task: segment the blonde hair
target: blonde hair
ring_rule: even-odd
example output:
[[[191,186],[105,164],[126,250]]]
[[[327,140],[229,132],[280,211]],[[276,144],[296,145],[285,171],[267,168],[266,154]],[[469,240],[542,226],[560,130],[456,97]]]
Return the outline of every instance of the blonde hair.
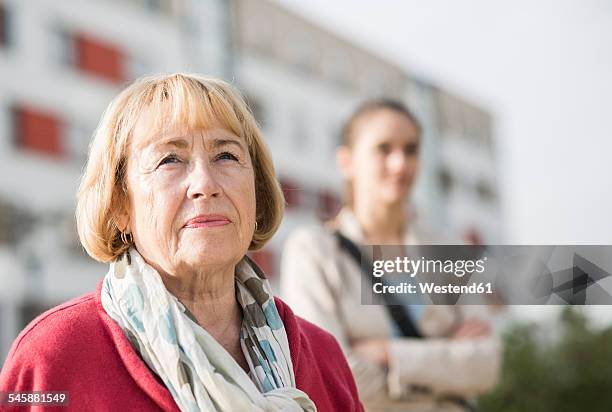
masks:
[[[223,81],[192,74],[174,74],[142,77],[120,93],[107,107],[95,132],[90,146],[88,160],[77,194],[76,218],[79,237],[84,248],[91,257],[102,262],[108,262],[120,256],[129,246],[121,240],[121,230],[117,225],[117,216],[127,206],[127,192],[125,179],[129,139],[140,116],[146,109],[158,114],[150,129],[159,131],[174,124],[181,128],[198,129],[220,126],[243,138],[247,144],[254,168],[256,195],[256,229],[249,247],[252,251],[262,247],[275,233],[281,221],[284,210],[284,197],[276,177],[271,157],[256,121],[241,95],[234,87]]]

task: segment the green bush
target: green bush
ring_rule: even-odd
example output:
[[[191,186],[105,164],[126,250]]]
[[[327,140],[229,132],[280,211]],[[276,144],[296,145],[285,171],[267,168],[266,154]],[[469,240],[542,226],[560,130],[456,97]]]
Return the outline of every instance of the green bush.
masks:
[[[591,327],[586,316],[576,307],[566,306],[560,314],[560,336],[552,343],[546,342],[538,336],[537,324],[521,324],[513,326],[504,336],[505,347],[503,368],[500,383],[494,391],[478,398],[478,412],[575,412],[579,411],[598,412],[612,412],[612,328],[597,330]]]

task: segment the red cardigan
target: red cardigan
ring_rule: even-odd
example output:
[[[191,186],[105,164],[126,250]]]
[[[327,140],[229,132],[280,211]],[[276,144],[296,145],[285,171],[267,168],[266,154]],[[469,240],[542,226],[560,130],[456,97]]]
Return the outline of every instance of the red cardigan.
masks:
[[[159,378],[148,367],[133,348],[121,329],[102,307],[100,296],[102,282],[100,282],[95,293],[90,293],[65,303],[42,314],[23,330],[14,343],[0,374],[0,391],[69,391],[69,407],[48,407],[44,410],[105,411],[180,411],[170,393]],[[276,297],[276,305],[286,328],[295,375],[297,388],[308,394],[320,411],[364,411],[358,397],[355,382],[342,351],[334,337],[316,326],[294,315],[289,307]],[[5,410],[6,405],[0,405],[0,410]]]

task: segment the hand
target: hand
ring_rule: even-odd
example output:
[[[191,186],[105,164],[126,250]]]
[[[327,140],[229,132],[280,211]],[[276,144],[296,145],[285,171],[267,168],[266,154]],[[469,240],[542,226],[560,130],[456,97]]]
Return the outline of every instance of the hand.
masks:
[[[368,339],[356,341],[352,346],[352,349],[355,354],[379,365],[384,368],[388,368],[389,358],[389,347],[387,339],[371,338],[373,339]]]
[[[469,339],[489,336],[491,333],[491,327],[489,323],[481,320],[475,319],[468,319],[460,325],[450,337],[452,339],[458,340],[463,339]]]

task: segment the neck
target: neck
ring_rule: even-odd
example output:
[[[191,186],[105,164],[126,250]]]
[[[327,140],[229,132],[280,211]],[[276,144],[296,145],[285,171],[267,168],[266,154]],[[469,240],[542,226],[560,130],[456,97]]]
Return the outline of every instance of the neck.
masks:
[[[373,244],[386,244],[393,243],[400,244],[403,240],[403,235],[407,220],[404,210],[403,202],[399,202],[390,204],[376,204],[369,199],[369,201],[356,202],[352,210],[356,218],[362,229],[366,242]]]
[[[249,367],[240,344],[240,331],[242,326],[243,316],[242,310],[236,299],[235,272],[235,263],[224,267],[205,268],[199,267],[196,271],[190,267],[179,268],[171,275],[156,267],[168,291],[172,294],[184,305],[194,321],[204,329],[230,354],[243,369],[248,372]]]
[[[242,312],[236,299],[234,274],[235,266],[232,266],[221,270],[217,269],[210,271],[202,270],[196,271],[185,271],[179,275],[161,275],[166,287],[187,309],[195,318],[198,323],[218,341],[223,344],[232,340],[239,332],[242,321]]]

